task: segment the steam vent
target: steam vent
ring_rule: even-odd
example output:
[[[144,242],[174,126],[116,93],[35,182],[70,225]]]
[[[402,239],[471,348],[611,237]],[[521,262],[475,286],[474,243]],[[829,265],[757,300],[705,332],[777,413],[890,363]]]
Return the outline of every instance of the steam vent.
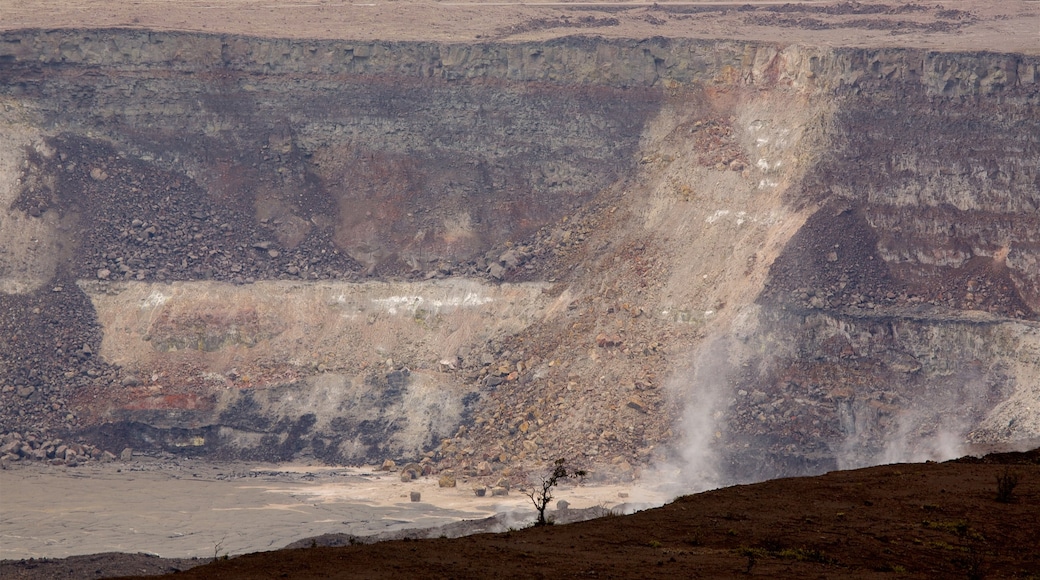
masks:
[[[675,466],[690,482],[731,483],[903,460],[944,459],[976,449],[1022,448],[1040,441],[1040,64],[1035,3],[1000,2],[1009,18],[987,20],[987,8],[868,2],[824,6],[648,4],[470,7],[414,2],[430,25],[402,21],[405,3],[281,12],[261,7],[236,21],[188,2],[173,8],[127,3],[127,11],[44,18],[18,8],[0,23],[0,431],[79,440],[102,450],[160,451],[219,460],[312,461],[357,465],[393,460],[475,475],[514,473],[566,456],[607,478],[632,479],[661,464]],[[986,24],[1025,27],[1018,33],[984,34]]]

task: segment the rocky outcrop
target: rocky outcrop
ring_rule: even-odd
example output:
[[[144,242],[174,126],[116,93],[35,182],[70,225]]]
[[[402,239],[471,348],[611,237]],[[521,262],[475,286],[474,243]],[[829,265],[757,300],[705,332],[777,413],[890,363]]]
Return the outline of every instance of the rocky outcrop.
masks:
[[[116,455],[90,444],[83,444],[71,442],[64,442],[61,438],[47,439],[35,433],[24,434],[11,431],[0,436],[0,468],[5,469],[13,462],[26,461],[46,462],[48,465],[74,467],[91,462],[108,462],[117,460]],[[126,448],[120,460],[128,461],[133,450]]]
[[[103,445],[282,460],[305,455],[337,463],[421,458],[497,481],[529,463],[577,456],[623,478],[661,457],[711,457],[725,480],[811,471],[919,454],[938,457],[947,441],[1006,442],[1040,436],[1026,408],[1036,400],[1036,322],[1040,304],[1039,58],[1008,54],[822,48],[736,41],[559,39],[536,43],[445,44],[276,39],[124,30],[23,30],[0,34],[0,332],[1,428],[80,433]]]
[[[771,352],[754,363],[766,377],[747,381],[761,390],[743,389],[732,412],[747,419],[733,419],[736,447],[767,434],[787,442],[773,448],[779,457],[816,448],[816,456],[846,467],[872,462],[951,455],[964,441],[1031,440],[1040,435],[1036,421],[1022,419],[1036,380],[1036,322],[1040,308],[1035,260],[1040,253],[1040,178],[1035,161],[1040,155],[1035,65],[1020,57],[992,55],[902,55],[894,63],[891,55],[857,55],[871,75],[845,77],[837,84],[838,106],[831,121],[832,149],[821,157],[799,187],[788,191],[792,203],[814,203],[818,208],[770,267],[770,279],[758,301],[766,307],[764,336],[778,333],[757,347]],[[761,465],[764,458],[757,456],[746,463]],[[996,410],[998,401],[1017,400]]]

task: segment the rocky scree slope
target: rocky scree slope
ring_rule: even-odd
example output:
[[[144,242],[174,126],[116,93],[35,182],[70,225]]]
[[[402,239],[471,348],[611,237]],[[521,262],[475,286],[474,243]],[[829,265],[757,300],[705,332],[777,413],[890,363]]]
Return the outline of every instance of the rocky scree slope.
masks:
[[[523,477],[525,469],[563,455],[615,476],[632,477],[653,461],[670,460],[701,482],[737,481],[904,458],[943,456],[966,442],[1008,444],[1040,437],[1035,409],[1040,399],[1040,198],[1037,58],[1008,54],[817,48],[745,42],[569,38],[526,44],[353,43],[120,30],[6,31],[0,44],[0,208],[0,322],[5,340],[0,349],[0,428],[79,438],[108,449],[130,447],[222,457],[343,462],[422,459],[425,472],[449,469],[477,478]]]

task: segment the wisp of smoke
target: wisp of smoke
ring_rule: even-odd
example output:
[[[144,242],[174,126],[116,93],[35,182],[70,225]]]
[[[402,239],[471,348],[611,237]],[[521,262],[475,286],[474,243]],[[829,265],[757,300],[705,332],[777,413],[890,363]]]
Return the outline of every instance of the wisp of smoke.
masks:
[[[981,381],[966,381],[957,387],[947,384],[933,390],[934,395],[922,394],[908,406],[900,411],[895,420],[895,429],[890,432],[879,432],[874,425],[876,421],[867,405],[850,403],[848,436],[836,455],[839,469],[851,469],[881,464],[929,461],[943,461],[967,454],[966,436],[971,427],[970,415],[986,405],[987,386]]]
[[[642,477],[644,484],[653,486],[672,495],[694,493],[716,488],[723,484],[719,468],[719,453],[715,445],[717,438],[717,410],[730,389],[728,382],[734,368],[730,360],[730,345],[726,338],[716,338],[707,341],[697,353],[687,372],[678,374],[672,378],[668,386],[684,407],[679,426],[679,441],[676,445],[675,458],[647,470]]]

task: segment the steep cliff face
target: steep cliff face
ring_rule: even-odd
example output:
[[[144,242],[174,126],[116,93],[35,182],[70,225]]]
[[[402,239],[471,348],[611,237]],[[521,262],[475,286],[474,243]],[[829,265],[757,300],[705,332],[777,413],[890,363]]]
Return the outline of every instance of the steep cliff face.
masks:
[[[41,175],[68,177],[20,201],[26,209],[41,212],[79,200],[94,218],[110,220],[112,237],[135,219],[152,223],[162,209],[135,208],[140,197],[162,186],[176,192],[172,202],[234,227],[236,239],[278,244],[280,269],[330,243],[347,254],[334,268],[399,273],[473,261],[493,245],[527,236],[563,208],[581,204],[629,169],[642,124],[657,107],[658,94],[643,87],[581,82],[553,83],[551,79],[595,63],[566,62],[583,50],[559,50],[563,58],[549,54],[550,67],[536,67],[545,57],[536,46],[514,51],[428,45],[356,45],[329,42],[306,45],[284,41],[135,33],[38,34],[8,44],[16,57],[26,50],[44,61],[16,59],[9,69],[8,89],[29,104],[42,125],[54,128],[58,160],[37,159]],[[183,271],[176,264],[161,275],[173,279],[228,278],[228,273]],[[116,265],[95,254],[77,275]],[[94,168],[105,174],[94,183],[80,179]],[[120,240],[95,238],[94,245],[102,250]],[[159,272],[148,269],[142,279],[155,279]],[[56,169],[71,162],[80,172]],[[186,228],[192,221],[163,226]],[[120,208],[137,215],[112,213]]]
[[[337,462],[428,456],[443,468],[493,472],[562,455],[580,457],[621,474],[668,455],[731,481],[932,453],[966,441],[1009,442],[1039,437],[1040,371],[1040,163],[1040,59],[1016,55],[822,49],[743,42],[569,38],[529,44],[350,43],[131,31],[28,31],[4,32],[1,45],[0,293],[3,429],[69,430],[102,442],[284,460],[303,454]]]
[[[1036,438],[1031,404],[1021,402],[1036,395],[1035,324],[1038,308],[1036,256],[1040,255],[1040,202],[1037,159],[1036,66],[1005,55],[929,55],[905,54],[856,55],[867,72],[851,84],[842,81],[834,92],[838,104],[829,128],[831,150],[821,155],[800,186],[789,191],[791,203],[814,203],[819,207],[771,266],[769,284],[758,300],[767,308],[768,347],[776,353],[760,360],[763,378],[734,409],[749,418],[737,439],[779,435],[796,454],[825,440],[819,455],[847,466],[909,457],[926,458],[955,452],[957,442]],[[991,414],[995,404],[1011,397],[1017,401]],[[905,455],[915,443],[919,451]]]

